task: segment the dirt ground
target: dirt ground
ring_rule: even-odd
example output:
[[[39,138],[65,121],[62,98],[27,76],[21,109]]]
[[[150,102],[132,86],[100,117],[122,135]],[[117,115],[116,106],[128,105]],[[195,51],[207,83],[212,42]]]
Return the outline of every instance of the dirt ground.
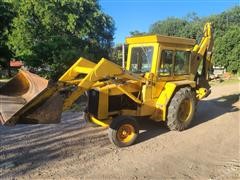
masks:
[[[141,122],[141,132],[138,140],[136,144],[130,147],[124,148],[116,148],[109,142],[106,129],[99,127],[94,127],[83,122],[81,113],[76,113],[68,112],[64,114],[62,123],[55,125],[18,125],[14,127],[0,127],[0,179],[74,179],[160,179],[240,179],[240,121],[239,107],[240,109],[239,97],[240,87],[238,83],[233,84],[219,85],[212,87],[212,94],[205,100],[199,103],[197,114],[190,128],[182,132],[169,131],[162,123],[157,123],[146,121]]]

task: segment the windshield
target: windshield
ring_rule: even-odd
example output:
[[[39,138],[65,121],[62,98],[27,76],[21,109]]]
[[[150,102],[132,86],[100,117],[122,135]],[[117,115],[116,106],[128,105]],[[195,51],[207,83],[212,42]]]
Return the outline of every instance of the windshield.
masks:
[[[140,47],[133,47],[132,49],[131,56],[131,60],[130,71],[134,72],[135,73],[142,73],[149,72],[151,68],[152,59],[153,53],[153,46],[144,46]]]

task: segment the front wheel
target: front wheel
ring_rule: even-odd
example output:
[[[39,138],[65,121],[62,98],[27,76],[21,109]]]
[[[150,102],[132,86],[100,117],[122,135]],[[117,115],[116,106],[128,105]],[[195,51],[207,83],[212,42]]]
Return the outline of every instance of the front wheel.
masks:
[[[187,87],[179,89],[173,97],[168,108],[167,123],[168,126],[170,130],[176,130],[180,131],[186,129],[190,124],[193,118],[195,113],[196,103],[196,99],[191,89]]]
[[[108,135],[111,142],[115,145],[119,147],[125,147],[134,144],[138,136],[139,132],[139,126],[137,122],[133,117],[125,116],[119,116],[112,120],[112,122],[109,128]]]

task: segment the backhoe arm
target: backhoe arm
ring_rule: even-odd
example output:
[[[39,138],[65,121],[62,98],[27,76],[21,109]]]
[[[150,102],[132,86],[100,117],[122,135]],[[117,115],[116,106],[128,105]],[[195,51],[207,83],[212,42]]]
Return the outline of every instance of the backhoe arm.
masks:
[[[193,51],[198,57],[196,58],[199,58],[199,56],[203,57],[203,60],[204,72],[205,70],[204,75],[207,81],[208,79],[208,73],[211,69],[211,61],[213,45],[213,41],[212,24],[208,22],[208,23],[205,24],[204,29],[204,34],[201,40],[199,45],[195,45],[194,49],[193,47]],[[197,74],[197,69],[199,65],[199,62],[196,69],[195,70]]]
[[[213,32],[211,23],[206,23],[204,27],[204,34],[199,44],[194,46],[193,51],[194,57],[193,55],[192,69],[192,73],[194,76],[194,78],[197,82],[197,99],[201,99],[209,95],[210,93],[210,86],[208,82],[209,78],[209,73],[212,67],[211,59],[212,55],[213,43]],[[202,71],[199,75],[198,70],[198,69],[201,63],[202,63]]]

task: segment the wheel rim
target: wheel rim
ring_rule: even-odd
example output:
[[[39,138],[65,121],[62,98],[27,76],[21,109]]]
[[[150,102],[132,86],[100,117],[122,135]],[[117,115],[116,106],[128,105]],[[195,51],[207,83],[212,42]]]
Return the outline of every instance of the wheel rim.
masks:
[[[180,105],[178,112],[178,117],[180,121],[184,122],[188,120],[192,110],[192,106],[191,101],[189,98],[187,98],[183,100]]]
[[[120,127],[117,132],[117,136],[118,140],[124,143],[127,143],[131,141],[135,135],[135,131],[133,126],[130,124],[125,124],[121,126]]]

